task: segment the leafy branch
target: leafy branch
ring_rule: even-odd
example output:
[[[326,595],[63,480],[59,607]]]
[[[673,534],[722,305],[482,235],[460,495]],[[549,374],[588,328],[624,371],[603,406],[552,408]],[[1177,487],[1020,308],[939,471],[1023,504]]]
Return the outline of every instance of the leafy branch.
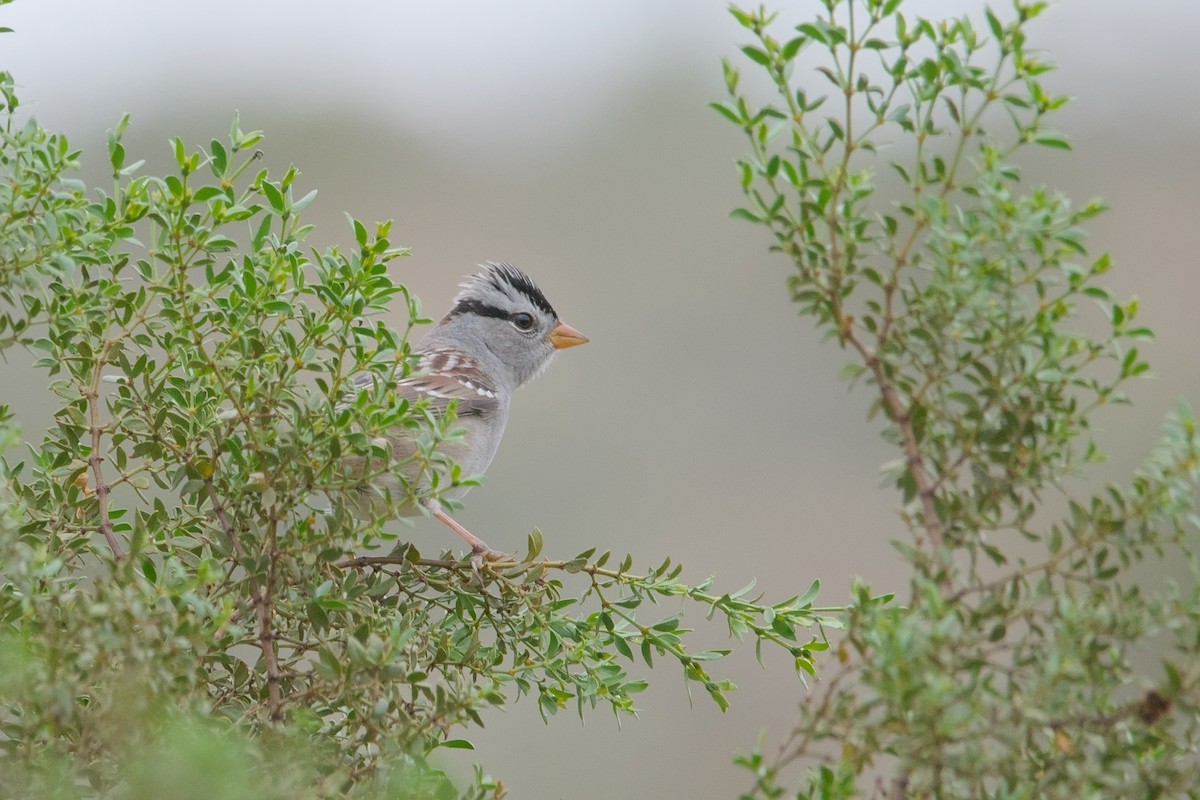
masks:
[[[1041,83],[1052,66],[1025,42],[1028,28],[1045,3],[1014,1],[1009,21],[992,11],[935,21],[907,15],[900,0],[823,0],[821,13],[778,34],[777,14],[732,8],[730,13],[754,41],[741,48],[751,67],[769,75],[775,95],[759,102],[741,89],[739,69],[723,64],[729,100],[712,107],[746,134],[750,154],[738,163],[747,205],[732,214],[766,228],[792,268],[789,284],[802,313],[855,357],[842,376],[875,384],[871,413],[885,412],[885,437],[901,455],[884,469],[904,498],[900,516],[911,538],[893,542],[913,570],[907,607],[880,606],[866,587],[857,587],[831,680],[804,704],[797,728],[771,759],[756,751],[741,762],[757,774],[752,796],[782,796],[782,769],[802,759],[811,765],[796,797],[853,797],[873,778],[873,796],[1160,796],[1194,784],[1197,766],[1187,755],[1200,727],[1193,670],[1162,657],[1161,675],[1148,675],[1133,657],[1168,629],[1188,662],[1200,621],[1193,591],[1139,581],[1131,569],[1146,558],[1197,564],[1193,504],[1200,464],[1195,422],[1186,405],[1168,422],[1164,443],[1130,485],[1081,501],[1068,490],[1066,479],[1105,456],[1090,435],[1089,418],[1102,405],[1125,402],[1122,385],[1149,370],[1136,345],[1154,334],[1136,323],[1137,301],[1117,301],[1097,280],[1112,267],[1106,255],[1087,262],[1081,226],[1104,209],[1096,200],[1077,208],[1049,188],[1024,186],[1016,159],[1028,144],[1066,150],[1069,141],[1045,122],[1066,101]],[[1071,329],[1085,299],[1098,305],[1107,329],[1093,336]],[[813,81],[797,77],[800,52],[817,56]]]
[[[654,655],[672,657],[681,665],[687,680],[701,684],[723,711],[728,707],[727,691],[735,687],[729,682],[712,679],[702,664],[729,654],[725,649],[689,653],[684,646],[682,636],[692,630],[681,627],[682,616],[676,613],[649,624],[640,622],[634,614],[647,601],[653,604],[674,598],[689,600],[706,607],[708,615],[721,614],[732,638],[754,637],[760,661],[763,642],[783,648],[793,659],[797,673],[813,674],[812,657],[828,647],[822,630],[839,627],[838,608],[819,608],[812,605],[820,586],[817,581],[804,593],[767,606],[759,596],[749,597],[753,582],[737,591],[718,595],[711,592],[712,578],[692,587],[677,580],[683,568],[668,559],[644,575],[631,573],[633,558],[627,555],[617,568],[606,567],[612,556],[607,552],[592,560],[594,548],[566,561],[541,558],[542,539],[539,530],[530,535],[528,552],[523,559],[492,561],[480,575],[480,593],[496,589],[501,597],[518,598],[531,609],[548,600],[559,611],[586,603],[590,596],[599,601],[599,610],[570,617],[570,639],[579,643],[595,637],[603,648],[584,655],[576,646],[563,649],[561,641],[551,639],[540,658],[537,647],[527,646],[527,659],[514,658],[514,663],[537,667],[539,674],[563,677],[569,672],[570,663],[594,657],[597,664],[611,664],[614,652],[633,662],[637,653],[648,668],[654,666]],[[413,546],[405,544],[397,554],[385,556],[360,556],[336,562],[339,569],[368,569],[389,573],[411,593],[416,586],[441,585],[443,572],[473,577],[470,562],[422,558]],[[605,695],[615,711],[632,711],[632,695],[644,688],[642,680],[607,682]],[[540,697],[564,698],[574,692],[563,679],[553,688],[528,675],[517,681],[522,695],[537,687]],[[548,577],[554,573],[587,575],[590,581],[579,598],[564,598],[564,580]],[[797,630],[817,626],[822,632],[801,642]],[[556,699],[553,707],[545,706],[542,713],[553,713],[560,704]],[[554,657],[561,652],[567,660],[562,663]],[[516,650],[526,645],[516,642],[509,645]],[[399,567],[399,571],[390,572],[383,567]],[[509,672],[515,678],[520,668]],[[547,597],[532,599],[544,592]]]

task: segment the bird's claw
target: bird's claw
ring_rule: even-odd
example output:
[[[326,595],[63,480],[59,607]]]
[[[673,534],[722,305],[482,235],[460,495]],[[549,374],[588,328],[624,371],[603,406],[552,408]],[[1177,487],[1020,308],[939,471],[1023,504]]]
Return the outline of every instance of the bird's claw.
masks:
[[[485,546],[486,547],[473,548],[470,560],[473,572],[478,577],[485,563],[490,565],[502,563],[506,562],[511,563],[516,560],[514,555],[495,550]]]

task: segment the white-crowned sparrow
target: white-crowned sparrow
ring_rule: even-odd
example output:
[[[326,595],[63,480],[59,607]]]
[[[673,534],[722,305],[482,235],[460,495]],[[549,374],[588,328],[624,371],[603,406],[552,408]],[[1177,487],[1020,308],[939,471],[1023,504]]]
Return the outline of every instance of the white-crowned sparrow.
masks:
[[[514,390],[545,371],[557,350],[588,342],[580,332],[560,320],[541,290],[525,273],[508,263],[486,262],[482,270],[463,282],[450,310],[416,347],[419,356],[415,372],[394,387],[402,396],[426,398],[434,415],[444,411],[451,401],[456,401],[456,426],[464,431],[461,440],[443,442],[438,448],[460,466],[464,475],[481,475],[493,460],[505,428]],[[404,428],[390,441],[393,460],[412,467],[402,469],[409,484],[407,488],[392,474],[358,487],[357,510],[372,507],[367,495],[386,493],[395,498],[405,497],[411,487],[421,497],[431,490],[415,460],[414,431]],[[471,546],[475,565],[492,549],[450,517],[435,499],[423,502],[427,511],[457,533]],[[422,513],[414,504],[398,507],[401,516],[413,516]],[[469,487],[458,487],[441,495],[455,500],[465,495]],[[359,385],[369,385],[373,378],[366,374],[355,379]]]

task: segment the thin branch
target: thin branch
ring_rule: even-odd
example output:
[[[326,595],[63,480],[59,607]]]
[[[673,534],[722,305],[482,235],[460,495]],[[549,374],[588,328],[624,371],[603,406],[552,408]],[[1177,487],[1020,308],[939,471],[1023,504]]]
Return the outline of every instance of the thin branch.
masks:
[[[887,377],[885,366],[877,354],[871,351],[854,335],[853,319],[843,314],[840,303],[835,296],[834,303],[842,341],[849,341],[860,353],[874,376],[889,413],[900,429],[909,472],[913,478],[922,508],[924,525],[934,551],[941,549],[943,538],[942,527],[937,515],[935,502],[936,484],[929,478],[911,421],[910,409],[905,406],[893,384]],[[884,316],[877,339],[881,350],[888,340],[895,317],[894,304],[898,274],[909,262],[910,251],[923,228],[928,225],[928,219],[922,217],[916,221],[905,242],[895,256],[895,264],[884,290]],[[965,151],[966,143],[991,102],[987,101],[976,109],[969,122],[961,127],[946,179],[939,194],[939,198],[946,198],[955,187],[955,179]],[[989,91],[994,91],[999,79],[1000,64],[998,65]],[[918,161],[923,140],[918,138]],[[846,112],[849,130],[850,108]],[[831,219],[831,238],[833,232]]]
[[[580,564],[576,562],[564,560],[544,560],[529,562],[520,562],[510,559],[499,559],[484,562],[492,567],[504,569],[519,566],[524,568],[514,574],[521,574],[535,568],[541,568],[552,570],[576,571],[591,575],[612,578],[627,582],[646,581],[647,577],[604,568],[588,563]],[[471,561],[456,561],[445,559],[429,559],[423,558],[411,559],[399,554],[399,556],[361,556],[334,563],[335,567],[343,569],[392,565],[412,565],[457,571],[472,571]]]
[[[277,725],[283,721],[283,707],[280,684],[281,678],[272,626],[273,601],[272,591],[278,554],[276,548],[277,521],[273,517],[269,524],[266,548],[268,559],[267,579],[258,592],[258,601],[255,606],[259,630],[259,643],[263,656],[268,692],[269,718],[272,723]]]
[[[826,219],[829,241],[829,263],[832,280],[826,291],[840,341],[849,343],[858,351],[873,374],[889,414],[900,430],[909,471],[913,478],[923,510],[924,526],[935,554],[941,549],[943,536],[934,501],[934,493],[915,434],[909,410],[904,404],[878,355],[863,344],[855,332],[853,317],[846,312],[841,300],[842,252],[838,229],[839,218],[838,207],[854,151],[853,120],[854,71],[858,45],[855,36],[854,3],[848,8],[851,45],[844,82],[845,107],[844,111],[845,145],[829,199]]]
[[[941,549],[943,538],[942,526],[936,511],[934,485],[927,472],[910,413],[888,375],[884,364],[878,356],[862,343],[855,334],[851,324],[841,324],[844,340],[851,344],[860,354],[874,377],[889,415],[896,424],[901,434],[907,469],[913,479],[922,508],[924,526],[935,552]],[[838,305],[834,307],[840,317],[841,309]]]
[[[116,559],[121,559],[124,554],[120,543],[115,534],[109,510],[110,485],[106,482],[101,464],[105,460],[101,454],[103,429],[100,422],[99,389],[102,369],[108,354],[107,342],[95,362],[91,383],[84,393],[87,402],[89,415],[89,429],[91,436],[91,448],[88,460],[96,485],[95,490],[100,520],[98,530],[103,535]]]
[[[211,505],[220,525],[221,529],[232,546],[237,556],[241,558],[245,557],[245,550],[238,534],[231,524],[224,506],[221,502],[215,490],[214,484],[211,475],[204,480]],[[257,587],[253,590],[257,595]]]
[[[273,603],[272,593],[277,556],[276,547],[276,520],[272,518],[266,545],[268,560],[267,580],[261,584],[252,573],[249,577],[258,629],[258,644],[262,653],[268,693],[269,720],[275,725],[283,721],[283,705],[280,685],[281,677],[272,625]],[[219,525],[239,558],[245,558],[247,552],[237,530],[230,521],[226,511],[215,490],[211,476],[205,479],[206,489]]]
[[[604,568],[578,559],[568,560],[543,560],[520,562],[508,559],[484,562],[498,571],[493,573],[497,579],[505,582],[535,570],[555,570],[590,575],[594,592],[600,594],[596,578],[607,578],[627,586],[635,586],[635,591],[639,590],[686,598],[720,611],[731,620],[736,619],[759,640],[770,641],[796,656],[803,645],[777,631],[772,624],[759,623],[757,615],[765,613],[765,609],[757,605],[757,601],[744,601],[729,595],[715,595],[704,590],[708,585],[684,586],[668,589],[653,583],[659,576],[633,574]],[[339,569],[392,566],[414,566],[476,574],[471,562],[442,559],[409,558],[403,555],[384,556],[361,556],[333,563]],[[781,614],[793,611],[810,615],[815,624],[820,625],[819,615],[843,612],[846,608],[809,606],[801,609],[775,609]],[[608,605],[601,596],[601,603]],[[647,584],[640,587],[635,584]]]
[[[1154,500],[1148,493],[1118,515],[1110,519],[1098,520],[1088,529],[1074,536],[1072,542],[1043,560],[1032,564],[1025,564],[994,579],[963,587],[948,598],[949,603],[955,603],[972,594],[985,594],[1008,585],[1017,580],[1021,580],[1042,572],[1053,573],[1064,580],[1072,577],[1068,572],[1059,573],[1055,572],[1060,563],[1072,560],[1078,552],[1087,550],[1103,540],[1109,535],[1106,531],[1109,525],[1123,527],[1139,519],[1143,519],[1151,512]]]
[[[1066,718],[1048,720],[1047,724],[1056,730],[1069,727],[1080,727],[1109,728],[1132,716],[1146,725],[1152,725],[1158,722],[1172,710],[1172,701],[1156,690],[1150,689],[1137,700],[1106,714],[1078,715]]]
[[[283,718],[279,668],[271,622],[272,605],[268,586],[264,584],[259,591],[254,604],[258,623],[258,642],[264,658],[265,673],[268,691],[269,719],[274,725],[282,722]]]

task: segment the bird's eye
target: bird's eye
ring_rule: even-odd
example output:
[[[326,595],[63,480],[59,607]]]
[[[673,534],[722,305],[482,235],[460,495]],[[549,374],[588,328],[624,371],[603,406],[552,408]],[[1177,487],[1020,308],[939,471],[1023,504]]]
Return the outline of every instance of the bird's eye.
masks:
[[[525,331],[530,331],[534,326],[534,318],[530,313],[521,312],[511,316],[511,321],[518,330]]]

